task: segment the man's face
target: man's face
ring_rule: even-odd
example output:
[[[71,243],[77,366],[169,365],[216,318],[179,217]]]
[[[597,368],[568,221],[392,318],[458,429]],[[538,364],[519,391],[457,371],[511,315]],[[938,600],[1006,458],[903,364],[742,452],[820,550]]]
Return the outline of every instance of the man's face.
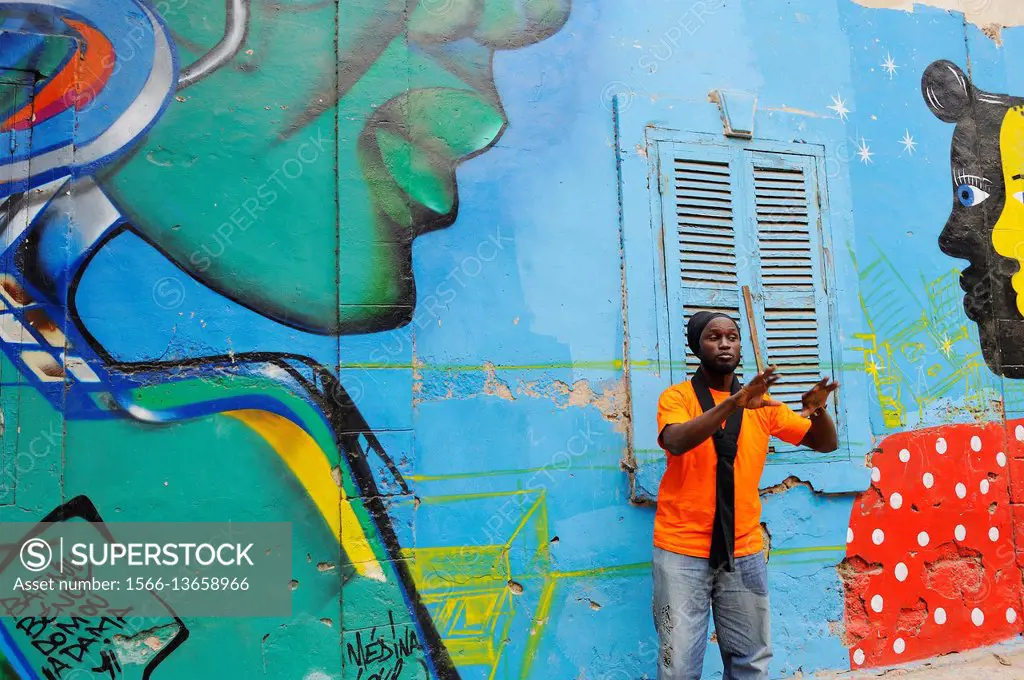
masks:
[[[726,375],[734,372],[738,366],[741,358],[741,341],[738,327],[731,319],[721,317],[711,320],[702,332],[700,342],[700,354],[701,362],[705,369],[715,374]]]
[[[491,69],[493,52],[535,43],[557,32],[568,16],[569,0],[511,4],[493,0],[427,0],[411,4],[396,0],[343,0],[339,3],[286,0],[274,3],[252,3],[246,39],[231,60],[180,92],[132,155],[103,174],[102,184],[138,231],[204,284],[267,316],[309,331],[334,335],[391,329],[409,320],[416,300],[411,261],[411,244],[418,235],[452,224],[458,212],[455,166],[492,146],[507,125]],[[163,12],[185,69],[223,40],[225,2],[219,0],[171,0]],[[121,55],[126,72],[133,62],[125,48]]]
[[[960,276],[966,316],[977,324],[983,356],[992,371],[1009,378],[1024,378],[1024,273],[1020,270],[1024,259],[1024,117],[1023,100],[977,90],[964,73],[951,63],[937,62],[928,68],[923,78],[925,100],[936,116],[945,121],[956,123],[951,146],[952,212],[937,241],[944,254],[970,262]]]

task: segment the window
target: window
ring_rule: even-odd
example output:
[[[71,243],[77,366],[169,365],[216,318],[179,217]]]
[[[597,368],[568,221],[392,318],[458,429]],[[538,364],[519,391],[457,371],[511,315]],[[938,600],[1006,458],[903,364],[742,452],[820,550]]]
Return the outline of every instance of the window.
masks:
[[[719,145],[662,140],[652,142],[658,175],[669,321],[672,382],[686,381],[698,364],[686,349],[685,322],[699,310],[722,311],[742,321],[744,363],[739,372],[754,373],[754,353],[742,288],[748,285],[752,294],[753,320],[765,363],[778,365],[782,378],[771,394],[799,411],[801,396],[825,375],[838,379],[833,351],[833,332],[826,236],[823,225],[818,176],[820,157],[809,148],[747,145]],[[808,453],[774,439],[768,461],[779,462],[804,460]],[[837,400],[830,401],[839,427],[845,426]],[[839,450],[832,458],[847,458],[849,453]],[[814,460],[822,461],[822,454],[813,453]]]

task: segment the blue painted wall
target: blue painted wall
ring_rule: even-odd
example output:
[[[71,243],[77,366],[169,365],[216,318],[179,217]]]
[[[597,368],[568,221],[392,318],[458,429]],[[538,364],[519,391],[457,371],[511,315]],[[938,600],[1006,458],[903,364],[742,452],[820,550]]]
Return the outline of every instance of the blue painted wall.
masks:
[[[672,307],[649,140],[659,136],[728,146],[712,91],[726,91],[737,115],[753,100],[754,144],[814,150],[830,251],[833,358],[822,365],[842,382],[843,446],[838,457],[771,463],[763,476],[774,638],[773,678],[850,666],[841,571],[856,494],[870,487],[871,455],[887,435],[1024,413],[1024,389],[993,376],[979,356],[977,332],[961,307],[954,261],[936,243],[950,210],[949,151],[952,127],[934,118],[921,96],[921,74],[938,58],[958,63],[986,90],[1024,95],[1024,28],[1003,29],[999,44],[958,14],[919,6],[915,12],[864,8],[850,0],[577,1],[562,24],[564,4],[424,0],[408,13],[404,3],[305,3],[259,6],[254,31],[207,82],[174,96],[172,79],[221,37],[222,2],[163,6],[150,26],[154,55],[126,61],[137,90],[151,68],[168,79],[152,106],[153,131],[132,130],[133,152],[54,170],[46,209],[26,219],[26,232],[49,230],[44,264],[69,280],[35,293],[99,374],[92,387],[41,384],[23,365],[4,364],[4,417],[28,433],[59,422],[63,449],[2,491],[2,517],[32,521],[79,493],[126,519],[263,519],[295,522],[296,611],[292,621],[185,622],[193,634],[153,677],[266,677],[323,680],[372,674],[346,652],[354,634],[385,628],[395,610],[409,630],[438,629],[430,678],[632,680],[655,677],[658,648],[650,608],[652,524],[664,459],[656,444],[655,402],[681,368],[680,309]],[[260,179],[291,160],[288,144],[265,145],[299,110],[328,132],[322,158],[283,191],[278,211],[227,249],[220,279],[195,270],[179,252],[204,222],[251,198]],[[284,416],[308,434],[334,429],[318,443],[338,481],[339,495],[314,508],[308,478],[295,479],[271,439],[228,411],[269,409],[267,402],[307,407]],[[66,13],[97,14],[110,32],[154,3],[130,0],[87,11],[79,0],[56,0],[26,19],[22,4],[0,0],[1,19],[53,33]],[[335,504],[357,511],[382,574],[379,587],[346,560],[353,543],[333,525]],[[76,120],[113,119],[113,109],[66,110],[47,129],[70,145]],[[346,276],[376,274],[377,259],[345,260],[362,249],[382,258],[383,283],[353,301]],[[408,118],[408,91],[460,93]],[[375,127],[428,138],[423,148],[383,147]],[[310,102],[358,70],[356,93],[340,102]],[[184,383],[203,398],[162,410],[161,396]],[[210,377],[246,386],[224,406]],[[356,234],[352,224],[394,227],[414,207],[405,230]],[[707,651],[706,677],[721,677],[715,644]],[[13,273],[22,266],[5,244],[0,266]],[[24,54],[0,42],[5,70]],[[336,423],[332,407],[366,420]],[[319,51],[272,29],[285,25]],[[121,84],[125,107],[142,96]],[[362,326],[341,322],[345,314],[371,320]],[[6,440],[7,464],[20,444]],[[365,473],[345,466],[370,460]],[[465,28],[486,18],[488,31]]]
[[[425,363],[423,397],[414,414],[420,463],[426,473],[543,467],[551,532],[561,539],[552,551],[552,567],[560,571],[597,570],[559,586],[536,660],[538,677],[632,678],[655,672],[647,572],[624,578],[599,572],[649,560],[652,512],[628,498],[654,498],[662,466],[655,448],[654,408],[659,391],[668,385],[664,360],[665,310],[657,307],[649,233],[651,222],[647,159],[640,149],[645,124],[721,137],[719,110],[707,97],[715,88],[756,94],[755,139],[814,144],[824,148],[834,263],[842,397],[848,411],[849,463],[768,466],[765,488],[793,475],[822,492],[856,492],[869,486],[866,457],[881,436],[896,430],[974,418],[970,413],[922,409],[905,393],[905,420],[900,426],[886,426],[858,336],[869,331],[861,295],[886,285],[868,311],[877,318],[890,308],[912,316],[929,303],[925,286],[961,265],[939,252],[936,239],[949,213],[949,127],[932,117],[921,98],[920,74],[936,58],[971,65],[990,91],[1015,91],[1005,68],[1024,33],[1007,28],[998,48],[960,15],[921,7],[916,13],[866,9],[845,0],[776,2],[740,1],[685,4],[655,0],[640,8],[603,2],[576,5],[566,28],[545,42],[496,59],[496,78],[512,125],[495,149],[459,170],[463,209],[453,229],[421,238],[416,249],[417,277],[441,279],[487,235],[501,229],[516,239],[443,311],[440,321],[417,332],[417,356]],[[843,559],[852,497],[819,495],[801,487],[766,498],[764,517],[777,552],[770,561],[776,656],[772,676],[849,666],[848,653],[837,634],[843,619],[842,588],[835,566]],[[563,410],[555,399],[532,397],[521,385],[586,380],[593,386],[623,380],[623,316],[620,269],[625,255],[633,458],[626,451],[627,438],[594,408]],[[432,364],[476,365],[490,361],[516,400],[480,394],[483,377],[459,381],[453,398],[433,382]],[[589,429],[596,443],[563,470],[554,457],[576,433]],[[521,488],[534,472],[475,478],[473,487],[489,491]],[[880,257],[893,263],[893,277],[859,273]],[[956,406],[975,385],[962,381],[940,396]],[[423,494],[450,492],[460,482],[431,482],[420,485]],[[910,357],[895,358],[906,376],[919,373]],[[916,387],[925,394],[945,376],[932,376]],[[706,659],[708,672],[720,666],[713,644]],[[634,476],[618,469],[623,458],[639,467]],[[473,423],[472,437],[451,428],[461,422]],[[949,325],[970,327],[961,309]],[[841,117],[834,108],[839,99],[849,111]],[[890,73],[883,66],[890,55],[897,69]],[[981,376],[998,391],[995,376]]]

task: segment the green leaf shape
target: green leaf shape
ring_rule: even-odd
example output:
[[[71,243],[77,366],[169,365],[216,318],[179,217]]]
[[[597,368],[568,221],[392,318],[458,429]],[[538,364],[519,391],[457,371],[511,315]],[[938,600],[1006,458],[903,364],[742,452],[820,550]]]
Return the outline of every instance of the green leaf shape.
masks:
[[[376,138],[384,165],[394,180],[412,199],[439,214],[446,214],[454,208],[455,189],[454,182],[450,172],[450,164],[408,140],[386,129],[377,130]]]

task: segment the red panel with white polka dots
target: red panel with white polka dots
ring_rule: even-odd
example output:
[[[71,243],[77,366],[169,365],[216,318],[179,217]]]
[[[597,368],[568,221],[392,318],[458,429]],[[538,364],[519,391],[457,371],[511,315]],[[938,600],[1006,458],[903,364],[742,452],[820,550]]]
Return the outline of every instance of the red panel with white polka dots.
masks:
[[[1024,508],[1010,503],[1024,500],[1024,494],[1011,485],[1011,470],[1024,463],[1024,421],[1011,421],[1004,430],[1002,424],[956,425],[889,436],[872,457],[872,485],[855,501],[847,536],[847,558],[840,569],[845,585],[846,631],[853,668],[890,665],[986,645],[1020,634],[1022,582],[1015,546],[1013,515]]]

